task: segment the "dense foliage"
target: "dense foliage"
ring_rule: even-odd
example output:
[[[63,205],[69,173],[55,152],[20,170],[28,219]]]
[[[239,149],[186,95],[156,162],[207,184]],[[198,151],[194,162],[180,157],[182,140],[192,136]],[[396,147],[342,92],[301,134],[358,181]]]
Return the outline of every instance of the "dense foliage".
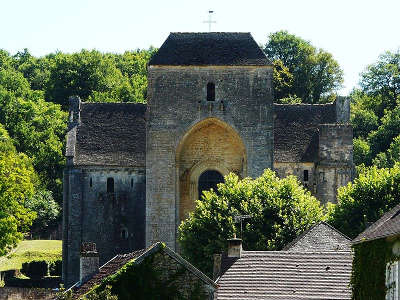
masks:
[[[67,124],[67,102],[70,95],[79,95],[83,101],[110,102],[145,102],[147,84],[146,65],[155,49],[128,51],[122,54],[105,53],[83,50],[78,53],[68,54],[59,52],[38,58],[31,55],[27,49],[12,56],[4,50],[0,50],[0,136],[0,174],[12,174],[0,183],[0,255],[5,253],[6,249],[14,244],[22,237],[21,232],[28,230],[35,215],[37,216],[32,228],[33,233],[41,231],[53,223],[59,215],[62,198],[62,170],[64,166],[65,136]],[[21,177],[26,181],[20,184]],[[20,189],[25,191],[17,193]]]
[[[8,134],[4,128],[0,123],[0,256],[3,255],[22,238],[22,233],[28,229],[36,215],[25,207],[25,201],[34,194],[35,186],[37,179],[36,175],[32,166],[31,160],[25,155],[16,151]]]
[[[386,291],[385,281],[386,271],[386,263],[387,263],[399,258],[394,257],[391,250],[393,245],[392,243],[388,243],[384,238],[355,245],[354,250],[354,257],[352,267],[351,283],[352,295],[352,300],[366,300],[385,299]]]
[[[312,103],[326,102],[332,100],[334,92],[341,87],[343,80],[343,72],[337,62],[331,54],[321,49],[317,49],[310,43],[294,35],[290,34],[286,31],[279,31],[269,35],[269,39],[264,50],[267,56],[273,61],[274,69],[275,101],[283,103],[292,102],[286,99],[301,99],[301,102]]]
[[[338,204],[334,206],[329,215],[328,220],[334,227],[350,237],[354,238],[366,228],[370,224],[376,221],[386,212],[395,206],[400,203],[400,164],[396,164],[393,168],[380,169],[375,166],[367,168],[360,168],[359,175],[354,181],[346,186],[339,189],[338,194]]]
[[[352,100],[351,109],[351,120],[354,132],[354,160],[355,164],[376,165],[380,167],[392,167],[396,161],[400,159],[399,154],[400,116],[400,51],[394,53],[387,52],[380,56],[376,63],[369,65],[361,75],[360,85],[362,89],[353,91],[351,95]]]
[[[240,180],[237,175],[231,174],[225,177],[225,183],[218,185],[218,193],[212,190],[204,192],[201,200],[197,202],[197,206],[188,219],[182,222],[179,228],[179,239],[183,254],[197,267],[210,276],[212,269],[212,260],[213,254],[222,252],[226,247],[226,240],[233,237],[234,232],[240,237],[240,227],[234,221],[234,215],[252,215],[251,219],[247,220],[243,226],[243,245],[246,250],[279,250],[314,223],[323,218],[323,210],[318,200],[305,190],[295,177],[291,176],[280,180],[273,171],[267,169],[260,177],[255,179],[247,178]]]

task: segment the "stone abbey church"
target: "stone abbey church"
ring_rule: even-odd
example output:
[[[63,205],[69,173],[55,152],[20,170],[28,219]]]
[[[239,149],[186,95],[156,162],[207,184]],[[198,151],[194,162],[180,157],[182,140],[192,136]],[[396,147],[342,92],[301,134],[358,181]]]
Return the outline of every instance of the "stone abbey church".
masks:
[[[335,103],[314,105],[282,105],[273,103],[273,66],[249,33],[172,33],[148,63],[148,104],[118,103],[84,103],[77,97],[71,97],[66,156],[67,164],[64,174],[63,276],[66,286],[79,281],[79,255],[81,242],[96,242],[101,265],[119,253],[124,253],[147,246],[157,241],[164,241],[172,250],[177,248],[177,228],[193,209],[202,191],[223,181],[223,176],[233,172],[242,178],[260,176],[266,168],[274,169],[281,178],[292,173],[323,203],[336,201],[336,190],[352,179],[352,129],[349,123],[350,109],[348,99],[338,98]]]

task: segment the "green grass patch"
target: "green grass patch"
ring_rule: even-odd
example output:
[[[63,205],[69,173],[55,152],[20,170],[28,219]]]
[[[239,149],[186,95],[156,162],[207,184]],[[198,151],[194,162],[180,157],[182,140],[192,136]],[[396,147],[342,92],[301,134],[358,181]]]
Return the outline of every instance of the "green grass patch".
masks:
[[[11,251],[8,255],[0,258],[0,271],[12,270],[21,268],[23,263],[38,260],[54,261],[62,258],[62,240],[27,240],[19,243],[17,247]]]

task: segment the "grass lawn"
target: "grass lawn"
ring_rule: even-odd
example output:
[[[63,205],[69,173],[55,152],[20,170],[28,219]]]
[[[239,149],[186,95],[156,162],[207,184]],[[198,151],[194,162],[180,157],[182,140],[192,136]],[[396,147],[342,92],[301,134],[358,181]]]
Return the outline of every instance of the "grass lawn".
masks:
[[[8,255],[0,258],[0,271],[4,271],[8,270],[19,269],[22,267],[22,263],[37,260],[43,260],[52,261],[57,260],[62,258],[62,240],[27,240],[19,243],[17,247],[11,251]]]

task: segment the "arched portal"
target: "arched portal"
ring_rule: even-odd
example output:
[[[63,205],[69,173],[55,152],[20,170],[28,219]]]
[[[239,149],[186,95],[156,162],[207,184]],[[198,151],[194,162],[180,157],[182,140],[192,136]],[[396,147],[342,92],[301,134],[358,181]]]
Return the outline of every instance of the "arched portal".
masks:
[[[206,170],[199,176],[198,183],[198,198],[200,199],[203,192],[203,191],[212,189],[217,192],[217,185],[220,183],[224,182],[224,178],[222,174],[219,172],[215,170]]]
[[[199,185],[207,183],[201,175],[208,176],[206,175],[214,176],[214,179],[210,178],[208,184],[220,182],[221,177],[233,172],[242,177],[246,177],[246,150],[241,138],[233,128],[221,120],[214,118],[208,118],[194,125],[183,137],[176,151],[176,162],[178,178],[179,204],[179,221],[184,220],[195,207],[195,200],[199,199],[199,191],[203,190]],[[220,177],[218,178],[217,172]]]

